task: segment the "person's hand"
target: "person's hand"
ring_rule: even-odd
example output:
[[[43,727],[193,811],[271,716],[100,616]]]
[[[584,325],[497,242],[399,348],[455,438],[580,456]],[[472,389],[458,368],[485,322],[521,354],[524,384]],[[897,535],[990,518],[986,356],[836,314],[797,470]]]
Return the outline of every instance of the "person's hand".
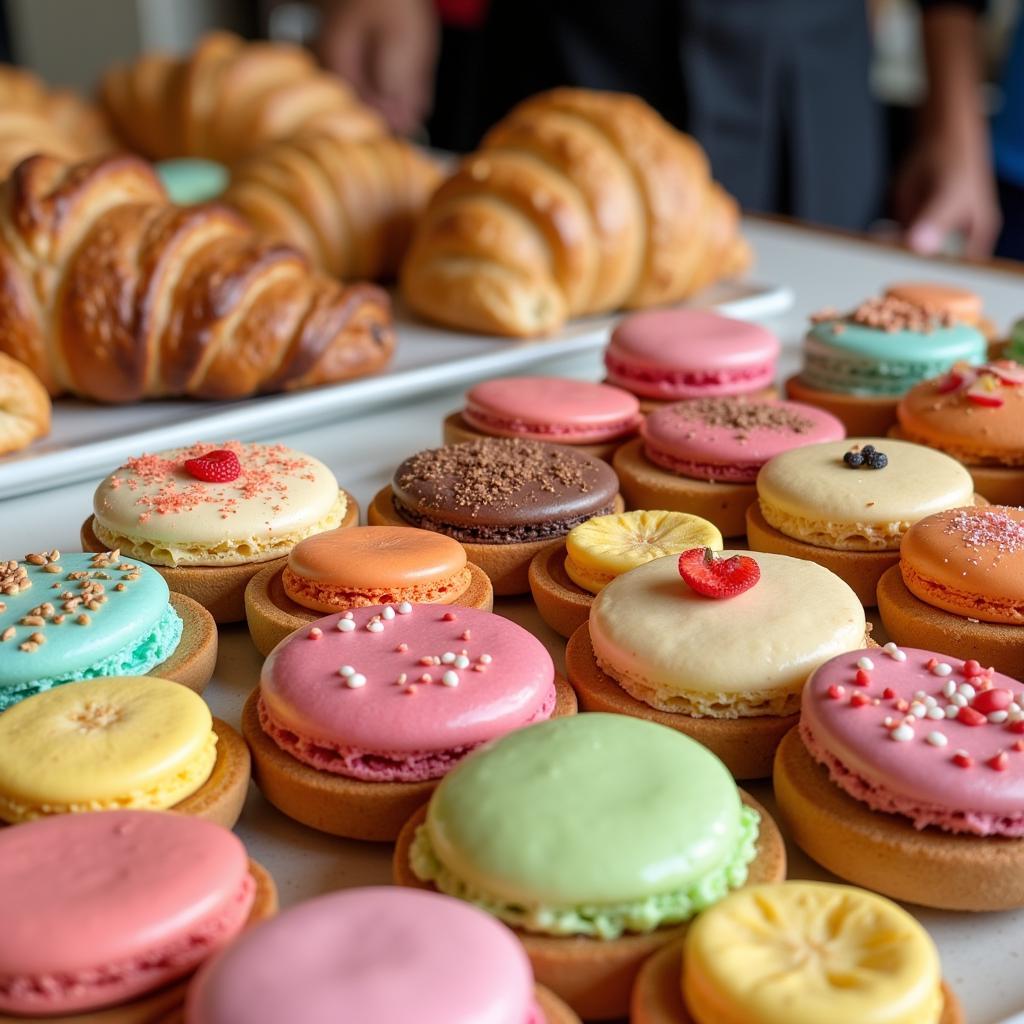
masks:
[[[381,112],[393,130],[401,134],[408,134],[421,127],[433,103],[433,80],[438,48],[439,27],[432,0],[326,0],[318,48],[325,66],[347,79],[367,103]]]

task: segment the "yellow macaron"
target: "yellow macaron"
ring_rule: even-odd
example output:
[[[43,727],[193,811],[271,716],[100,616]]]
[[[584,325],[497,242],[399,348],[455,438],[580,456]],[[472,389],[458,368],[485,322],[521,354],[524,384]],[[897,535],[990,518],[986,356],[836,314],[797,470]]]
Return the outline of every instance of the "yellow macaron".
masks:
[[[209,778],[215,763],[217,741],[209,708],[197,694],[176,683],[153,677],[123,677],[95,679],[54,688],[21,701],[0,715],[0,819],[13,823],[53,814],[123,808],[163,810],[172,807],[198,790]]]

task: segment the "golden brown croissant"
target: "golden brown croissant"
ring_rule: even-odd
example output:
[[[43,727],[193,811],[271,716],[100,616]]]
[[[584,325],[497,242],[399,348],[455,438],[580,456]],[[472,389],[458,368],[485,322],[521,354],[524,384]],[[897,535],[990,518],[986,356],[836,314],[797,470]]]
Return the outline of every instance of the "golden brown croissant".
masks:
[[[388,137],[358,141],[337,139],[326,135],[305,135],[270,145],[236,166],[224,200],[240,211],[253,226],[269,236],[290,243],[306,253],[316,266],[337,277],[377,280],[394,277],[408,244],[414,224],[440,179],[440,168],[422,152],[402,140]]]
[[[387,295],[373,285],[344,286],[310,270],[307,259],[291,248],[256,236],[237,214],[223,206],[173,207],[150,166],[135,156],[117,155],[71,166],[41,155],[18,164],[0,191],[0,349],[31,367],[52,395],[68,392],[109,403],[183,394],[201,398],[233,398],[342,380],[374,371],[388,361],[394,345]]]
[[[384,120],[358,100],[352,90],[338,78],[318,68],[311,55],[300,47],[281,43],[247,42],[228,32],[214,32],[204,36],[190,56],[178,57],[160,53],[146,53],[131,64],[112,68],[102,77],[99,96],[118,135],[129,149],[155,160],[181,156],[199,156],[229,164],[271,141],[311,130],[341,138],[365,138],[385,134]]]
[[[404,297],[416,311],[432,320],[458,328],[514,336],[542,335],[558,329],[568,317],[668,303],[686,298],[717,279],[741,272],[750,263],[750,250],[738,233],[738,205],[712,180],[706,156],[696,141],[672,128],[644,101],[629,95],[565,88],[542,93],[520,104],[487,135],[482,145],[434,195],[415,233],[400,275]]]
[[[51,419],[51,400],[42,384],[27,366],[0,352],[0,455],[18,451],[37,439],[49,434]]]

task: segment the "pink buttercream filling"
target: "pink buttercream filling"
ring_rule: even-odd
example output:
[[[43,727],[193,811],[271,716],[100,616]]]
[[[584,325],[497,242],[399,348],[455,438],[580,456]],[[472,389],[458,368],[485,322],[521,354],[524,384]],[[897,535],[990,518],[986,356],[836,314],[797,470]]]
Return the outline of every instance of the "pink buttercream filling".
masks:
[[[745,483],[754,483],[763,463],[715,464],[680,458],[645,443],[644,452],[648,460],[678,475],[697,480]]]
[[[891,791],[883,785],[871,782],[850,769],[820,743],[805,721],[801,721],[799,728],[801,738],[812,758],[827,769],[831,781],[850,796],[876,811],[901,815],[910,819],[917,830],[932,826],[954,833],[967,833],[984,836],[1024,837],[1024,811],[1016,815],[1004,815],[947,808],[911,800]]]
[[[617,439],[635,431],[643,417],[633,416],[606,423],[538,422],[515,417],[503,417],[468,405],[462,415],[468,424],[483,431],[501,432],[508,435],[536,440],[565,439],[578,443],[598,442]]]
[[[463,758],[487,741],[434,751],[370,751],[323,738],[302,737],[275,721],[262,698],[258,702],[259,721],[264,732],[284,751],[299,761],[318,770],[367,782],[419,782],[443,777]],[[525,726],[550,718],[554,710],[557,697],[553,682],[539,709],[521,725]]]
[[[744,393],[771,386],[774,376],[774,362],[768,362],[740,368],[703,369],[669,369],[635,365],[622,360],[609,350],[604,356],[610,382],[626,388],[635,393],[658,398],[683,398]]]

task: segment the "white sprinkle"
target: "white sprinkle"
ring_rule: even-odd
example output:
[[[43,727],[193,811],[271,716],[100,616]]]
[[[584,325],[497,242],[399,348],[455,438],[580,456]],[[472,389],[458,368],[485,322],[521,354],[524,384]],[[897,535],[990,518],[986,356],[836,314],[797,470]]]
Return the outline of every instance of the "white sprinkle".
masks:
[[[883,725],[886,729],[891,728],[896,724],[895,719],[891,716],[886,716],[883,721]]]
[[[1010,713],[1006,710],[997,710],[988,714],[987,718],[990,723],[999,724],[1007,721]]]
[[[921,701],[925,701],[926,695],[923,690],[917,690],[913,696],[914,700]]]
[[[885,652],[890,653],[893,651],[898,649],[895,642],[889,641],[882,648]]]
[[[905,652],[899,649],[892,653],[891,657],[898,662],[904,662],[907,660],[907,656]]]
[[[464,669],[469,667],[470,661],[468,657],[464,655],[458,655],[453,663],[456,669]]]
[[[375,619],[369,622],[366,627],[367,631],[374,633],[378,633],[383,632],[384,628],[383,622]]]
[[[448,669],[442,676],[441,680],[442,684],[448,687],[455,687],[459,685],[460,679],[458,674],[454,671]]]
[[[957,717],[959,710],[958,705],[950,703],[944,710],[944,714],[947,719],[953,719]]]
[[[933,707],[937,706],[937,701],[935,697],[930,695],[926,695],[923,699],[926,706],[929,707]]]
[[[347,665],[343,665],[338,669],[338,674],[343,677],[350,677],[356,674],[354,667]]]
[[[943,695],[948,698],[951,698],[957,689],[957,684],[955,680],[949,679],[943,686],[942,691]]]
[[[352,611],[346,611],[342,617],[349,620],[354,619],[354,615]]]
[[[402,672],[404,673],[400,673],[397,679],[397,685],[404,685],[407,681],[408,677],[406,673]]]
[[[489,665],[493,661],[492,656],[485,653],[480,655],[478,660],[481,664],[485,665]]]
[[[926,712],[926,718],[933,720],[945,719],[946,715],[942,708],[935,706],[929,706]]]
[[[391,620],[395,618],[395,612],[392,606],[389,605],[384,608],[382,615],[383,619],[387,620]]]
[[[408,602],[403,602],[399,604],[397,610],[398,614],[402,615],[406,615],[411,613],[413,609],[411,604]]]
[[[861,657],[857,663],[857,667],[866,671],[871,671],[875,668],[873,661],[867,657]]]
[[[1011,708],[1009,712],[1009,720],[1012,722],[1016,722],[1024,719],[1024,711],[1018,709],[1016,711]]]
[[[952,672],[952,666],[947,663],[939,662],[932,667],[930,671],[934,675],[942,677],[949,676]]]
[[[454,652],[449,651],[444,653],[441,657],[441,662],[445,664],[451,664],[455,662],[456,656]]]
[[[900,742],[907,742],[913,739],[915,735],[914,729],[905,722],[898,726],[890,732],[890,738],[895,741]]]
[[[951,701],[953,705],[959,708],[968,705],[968,700],[966,696],[960,693],[957,693],[952,696]]]
[[[924,718],[926,711],[925,705],[917,700],[910,705],[909,711],[910,715],[916,718]]]
[[[964,682],[958,686],[958,693],[962,695],[969,700],[973,699],[977,692],[972,684]]]
[[[341,618],[337,624],[337,630],[343,632],[351,632],[355,630],[355,624],[353,620],[349,618]]]
[[[1021,711],[1020,705],[1015,701],[1011,701],[1008,710],[1012,713]]]
[[[944,734],[938,731],[932,731],[927,735],[926,740],[930,745],[937,747],[943,747],[947,745],[948,739]]]
[[[346,679],[346,684],[348,688],[356,689],[365,686],[367,681],[366,676],[360,673],[356,673]]]

